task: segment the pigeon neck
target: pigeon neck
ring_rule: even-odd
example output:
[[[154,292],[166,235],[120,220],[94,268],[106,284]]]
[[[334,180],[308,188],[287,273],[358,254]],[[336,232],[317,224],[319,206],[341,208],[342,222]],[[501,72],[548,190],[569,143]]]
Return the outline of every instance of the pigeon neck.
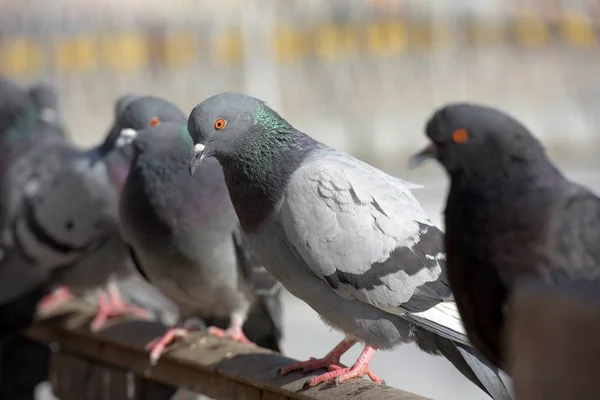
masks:
[[[256,135],[253,143],[245,143],[246,150],[243,155],[218,157],[222,166],[231,199],[244,231],[249,232],[256,230],[265,219],[273,212],[283,196],[288,183],[292,175],[298,168],[306,157],[319,145],[317,141],[298,131],[294,130],[290,132],[273,132],[268,135]]]
[[[553,197],[567,182],[560,172],[546,159],[541,160],[527,160],[525,164],[512,163],[505,166],[487,170],[483,173],[473,173],[452,177],[448,201],[448,206],[454,205],[469,209],[472,216],[474,217],[494,220],[498,224],[512,225],[512,221],[535,221],[552,202]],[[511,211],[511,215],[500,215],[493,212],[498,209],[508,207]]]

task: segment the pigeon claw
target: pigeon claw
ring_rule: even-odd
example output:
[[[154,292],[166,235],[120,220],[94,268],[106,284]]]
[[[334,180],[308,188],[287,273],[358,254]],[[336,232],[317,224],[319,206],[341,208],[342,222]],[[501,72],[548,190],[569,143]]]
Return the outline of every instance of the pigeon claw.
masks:
[[[151,315],[149,311],[139,307],[125,304],[120,298],[110,294],[108,300],[102,295],[98,295],[97,300],[98,306],[97,313],[90,326],[91,332],[97,332],[102,328],[109,319],[130,315],[143,319],[150,319]]]
[[[207,331],[209,335],[221,338],[227,338],[232,340],[243,344],[256,346],[255,344],[248,339],[243,332],[241,326],[234,325],[230,328],[226,330],[221,329],[217,327],[213,326],[208,327]]]
[[[326,356],[326,357],[318,359],[313,357],[306,361],[298,362],[284,367],[279,370],[281,375],[286,375],[292,372],[296,371],[302,374],[308,373],[319,369],[328,368],[333,365],[338,365],[340,360],[333,357]]]
[[[336,365],[330,365],[327,372],[312,378],[304,383],[304,388],[308,388],[316,386],[324,382],[332,381],[336,386],[345,381],[351,379],[364,377],[366,374],[373,382],[380,383],[383,381],[373,373],[367,364],[358,365],[358,363],[349,368]]]
[[[38,312],[43,314],[50,312],[63,304],[69,300],[72,296],[71,291],[65,286],[60,286],[55,290],[51,293],[43,297],[40,301],[37,306]]]
[[[167,347],[178,339],[183,338],[189,334],[189,330],[185,328],[171,328],[163,335],[153,340],[146,345],[145,349],[150,352],[150,365],[155,366]]]

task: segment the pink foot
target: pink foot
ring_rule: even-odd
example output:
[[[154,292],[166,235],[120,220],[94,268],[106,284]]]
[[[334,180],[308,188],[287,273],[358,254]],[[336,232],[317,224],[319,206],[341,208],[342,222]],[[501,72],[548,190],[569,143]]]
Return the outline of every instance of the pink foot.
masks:
[[[292,372],[297,371],[301,373],[306,373],[320,369],[329,367],[332,365],[339,365],[341,356],[347,352],[356,342],[356,340],[347,338],[341,342],[324,357],[319,359],[315,358],[310,358],[309,360],[292,364],[282,368],[277,371],[277,375],[286,375]]]
[[[51,293],[43,297],[38,304],[37,309],[38,313],[46,313],[50,312],[55,309],[67,302],[72,296],[71,291],[65,286],[60,286]]]
[[[97,313],[90,326],[91,331],[95,332],[101,329],[108,319],[129,315],[144,319],[151,319],[151,314],[146,310],[136,306],[124,304],[116,288],[112,286],[109,286],[108,291],[108,301],[102,294],[97,296],[98,307]]]
[[[150,363],[154,366],[157,362],[163,353],[166,347],[177,340],[183,338],[188,335],[191,328],[171,328],[162,336],[157,338],[150,342],[145,346],[145,349],[150,352]]]
[[[234,321],[229,329],[225,330],[221,329],[217,327],[213,326],[208,327],[208,334],[216,337],[223,338],[228,338],[237,342],[249,345],[256,345],[248,339],[243,332],[242,327],[242,322]]]
[[[377,349],[370,346],[366,346],[353,366],[349,368],[338,365],[330,365],[328,368],[329,372],[317,376],[309,380],[304,385],[304,389],[313,387],[321,383],[333,380],[336,385],[344,381],[355,378],[361,378],[367,375],[373,382],[382,383],[382,380],[371,371],[369,367],[369,363]]]

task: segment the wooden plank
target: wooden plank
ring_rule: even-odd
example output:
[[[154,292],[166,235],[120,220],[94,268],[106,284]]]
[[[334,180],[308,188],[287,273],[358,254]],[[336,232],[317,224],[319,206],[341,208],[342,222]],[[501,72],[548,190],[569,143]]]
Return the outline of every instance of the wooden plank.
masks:
[[[70,355],[115,367],[125,371],[131,371],[144,378],[175,387],[188,389],[195,393],[200,393],[216,399],[230,400],[341,399],[365,400],[376,398],[382,400],[423,400],[423,397],[363,379],[346,382],[338,386],[327,385],[305,390],[302,387],[308,376],[294,374],[278,378],[274,372],[281,367],[296,361],[265,349],[247,346],[237,343],[208,336],[201,332],[192,334],[186,341],[161,358],[156,366],[152,367],[143,345],[167,329],[160,323],[145,321],[126,320],[109,326],[101,332],[92,334],[83,323],[91,312],[91,307],[81,302],[74,302],[69,305],[69,309],[79,311],[72,315],[38,323],[25,332],[28,337],[39,342],[50,343],[52,348]],[[121,380],[120,385],[126,386],[126,382]]]
[[[600,284],[574,283],[557,287],[531,286],[523,287],[517,291],[511,303],[507,328],[507,346],[509,357],[509,369],[514,380],[516,398],[530,400],[585,400],[600,399],[600,380],[598,376],[600,369]]]

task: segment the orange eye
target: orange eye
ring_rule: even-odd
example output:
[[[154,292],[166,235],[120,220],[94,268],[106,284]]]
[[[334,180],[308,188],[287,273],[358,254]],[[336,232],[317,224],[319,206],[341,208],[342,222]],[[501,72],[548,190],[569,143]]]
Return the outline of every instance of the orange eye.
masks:
[[[468,134],[466,130],[464,129],[456,129],[452,134],[452,140],[456,143],[462,143],[468,140]]]
[[[160,121],[157,117],[154,117],[150,120],[149,125],[150,127],[154,127],[158,125],[160,122]]]
[[[219,118],[215,120],[214,124],[214,128],[217,130],[221,130],[225,127],[226,123],[226,122],[223,118]]]

